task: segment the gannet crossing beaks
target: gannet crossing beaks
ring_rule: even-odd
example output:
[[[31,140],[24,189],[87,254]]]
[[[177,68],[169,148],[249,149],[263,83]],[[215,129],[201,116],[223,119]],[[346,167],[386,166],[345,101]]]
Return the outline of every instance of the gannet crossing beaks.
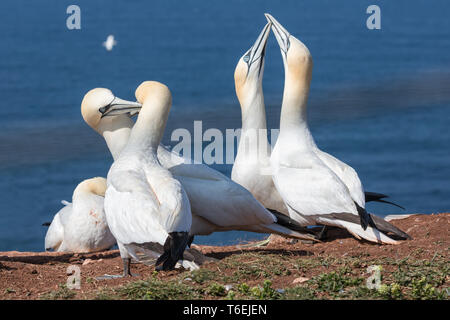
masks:
[[[265,15],[268,21],[272,23],[272,29],[282,52],[286,57],[288,51],[290,47],[290,38],[289,40],[290,35],[288,31],[273,17],[269,14],[265,12]]]
[[[114,97],[112,101],[107,105],[103,107],[100,108],[99,111],[102,115],[101,117],[112,116],[128,113],[130,114],[130,116],[134,115],[139,112],[142,106],[141,103],[124,100],[117,97]]]

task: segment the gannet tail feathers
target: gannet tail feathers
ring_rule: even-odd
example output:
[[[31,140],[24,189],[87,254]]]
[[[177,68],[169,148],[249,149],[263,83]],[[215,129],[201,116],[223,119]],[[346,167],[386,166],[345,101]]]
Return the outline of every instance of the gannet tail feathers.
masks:
[[[384,200],[384,198],[388,198],[389,196],[384,194],[372,192],[365,192],[365,202],[369,202],[373,201],[376,202],[380,202],[390,204],[394,206],[396,206],[404,210],[405,210],[405,208],[395,203],[390,201]]]
[[[370,214],[370,215],[374,222],[377,229],[387,234],[391,233],[398,237],[402,240],[412,239],[411,236],[401,230],[382,218],[372,214]]]
[[[340,225],[343,227],[358,239],[363,239],[372,242],[386,244],[399,244],[399,242],[391,238],[375,228],[368,226],[366,230],[363,230],[359,224],[344,221],[340,221]]]
[[[344,228],[358,239],[364,239],[371,242],[387,244],[399,244],[399,242],[391,238],[384,232],[390,232],[396,234],[398,233],[394,226],[388,226],[384,223],[380,221],[377,225],[373,219],[379,220],[376,216],[369,214],[364,210],[368,216],[367,220],[368,220],[365,230],[361,224],[361,216],[358,220],[358,216],[348,213],[336,213],[330,214],[330,217],[322,216],[318,216],[318,222],[325,225],[329,225]]]
[[[186,247],[189,240],[189,236],[188,232],[170,232],[164,244],[164,251],[162,255],[158,258],[156,262],[155,267],[157,271],[166,270],[170,270],[174,268],[178,260],[181,260],[183,257],[183,253]]]

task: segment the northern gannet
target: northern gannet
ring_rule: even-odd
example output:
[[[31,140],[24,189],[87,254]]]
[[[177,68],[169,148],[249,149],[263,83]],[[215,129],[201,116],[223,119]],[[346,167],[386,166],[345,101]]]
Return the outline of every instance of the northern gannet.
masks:
[[[290,217],[303,225],[321,224],[345,228],[356,237],[375,242],[398,244],[386,234],[391,233],[403,239],[410,238],[407,234],[397,228],[381,218],[367,213],[365,209],[365,198],[361,183],[355,171],[350,167],[318,149],[309,130],[306,117],[306,107],[312,73],[312,58],[308,49],[301,41],[289,34],[285,28],[270,15],[266,14],[268,21],[272,22],[272,28],[280,48],[285,70],[285,82],[280,122],[280,133],[270,159],[274,183],[288,209]]]
[[[241,134],[237,154],[233,164],[231,176],[232,180],[243,186],[252,193],[255,198],[262,203],[265,208],[287,215],[289,215],[288,210],[284,203],[273,182],[271,173],[270,162],[271,147],[267,138],[267,130],[266,115],[262,83],[264,71],[266,42],[270,31],[271,23],[268,23],[254,44],[239,60],[236,66],[234,75],[235,79],[235,88],[237,97],[241,106],[242,122]]]
[[[160,165],[157,156],[157,149],[164,132],[172,100],[170,91],[166,86],[158,82],[148,81],[143,83],[136,89],[136,96],[143,104],[126,146],[112,165],[107,175],[107,187],[104,204],[108,225],[117,242],[124,265],[123,276],[131,276],[130,267],[131,258],[139,260],[135,248],[152,244],[163,246],[164,251],[156,261],[156,270],[169,270],[174,268],[178,260],[182,259],[183,253],[188,243],[192,220],[190,204],[186,193],[178,180],[174,179],[171,173]],[[130,113],[129,106],[107,104],[102,111],[103,117],[117,113]]]
[[[78,185],[73,192],[72,203],[63,201],[64,206],[54,217],[45,236],[45,249],[61,252],[73,252],[78,253],[99,251],[108,249],[115,245],[116,242],[107,225],[103,204],[106,187],[106,179],[99,177],[85,180]]]

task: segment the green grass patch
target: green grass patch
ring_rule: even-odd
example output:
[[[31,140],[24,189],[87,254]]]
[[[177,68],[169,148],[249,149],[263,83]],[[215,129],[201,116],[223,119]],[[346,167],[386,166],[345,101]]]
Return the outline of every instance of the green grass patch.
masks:
[[[74,298],[76,296],[76,292],[75,291],[70,289],[64,284],[60,284],[58,289],[42,295],[40,298],[44,300],[50,300],[65,299],[65,300]]]

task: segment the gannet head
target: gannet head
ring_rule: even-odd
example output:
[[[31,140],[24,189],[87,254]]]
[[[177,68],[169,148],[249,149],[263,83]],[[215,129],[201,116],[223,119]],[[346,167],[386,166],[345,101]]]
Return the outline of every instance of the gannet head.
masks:
[[[101,88],[95,88],[86,93],[82,101],[81,107],[81,111],[83,118],[88,125],[97,131],[104,117],[109,117],[124,114],[128,115],[130,117],[136,114],[142,106],[142,105],[136,102],[128,101],[116,97],[109,89]]]
[[[170,91],[168,87],[160,82],[154,81],[143,81],[138,87],[135,92],[135,96],[138,102],[143,105],[147,101],[151,101],[153,113],[156,109],[163,110],[166,115],[169,113],[171,107],[172,101],[172,96]],[[142,113],[143,111],[139,112]]]
[[[269,14],[265,14],[268,21],[272,23],[272,29],[278,42],[286,71],[286,74],[299,79],[311,78],[312,66],[312,57],[307,47],[299,40],[293,36],[274,18]]]
[[[162,103],[166,103],[171,102],[172,97],[169,88],[165,85],[159,82],[155,81],[143,81],[138,87],[135,92],[135,97],[139,103],[143,104],[147,98],[151,97],[161,102]]]
[[[239,60],[236,67],[234,75],[235,81],[235,88],[237,96],[242,106],[248,99],[252,99],[258,92],[258,90],[262,90],[262,82],[264,70],[265,53],[268,37],[270,32],[271,22],[268,22],[265,26],[253,45]]]
[[[78,184],[78,185],[75,189],[73,194],[73,198],[75,198],[80,195],[85,194],[92,194],[104,197],[107,187],[107,183],[105,178],[101,177],[94,177],[96,178],[87,179]]]

